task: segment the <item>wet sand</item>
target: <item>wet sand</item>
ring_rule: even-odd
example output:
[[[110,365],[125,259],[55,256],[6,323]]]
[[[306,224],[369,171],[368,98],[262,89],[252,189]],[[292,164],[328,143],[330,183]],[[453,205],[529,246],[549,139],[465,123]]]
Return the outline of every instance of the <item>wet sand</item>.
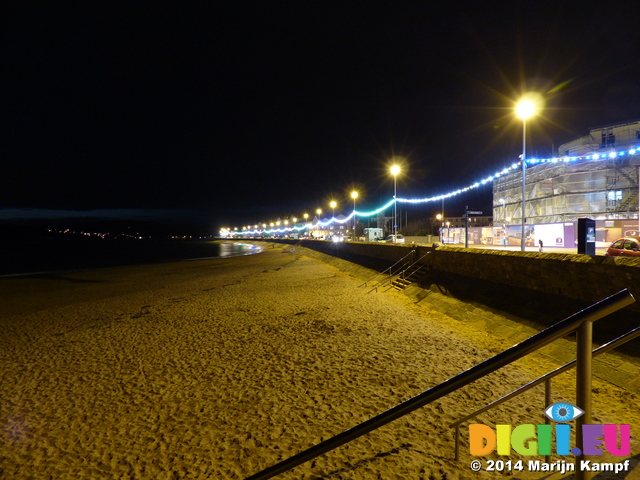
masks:
[[[395,292],[368,293],[357,279],[298,250],[274,248],[252,256],[113,269],[34,278],[0,280],[0,478],[113,479],[244,478],[359,423],[451,377],[509,346],[506,340],[472,327]],[[536,355],[490,376],[276,478],[281,479],[345,479],[566,478],[556,474],[516,472],[509,475],[469,470],[468,434],[463,427],[460,462],[453,459],[454,435],[448,423],[558,366]],[[631,423],[631,457],[640,456],[640,398],[629,391],[595,380],[594,423]],[[543,424],[543,389],[539,387],[478,418],[478,423]],[[554,401],[574,401],[572,372],[554,381]],[[640,465],[626,476],[600,476],[596,478],[638,478]]]

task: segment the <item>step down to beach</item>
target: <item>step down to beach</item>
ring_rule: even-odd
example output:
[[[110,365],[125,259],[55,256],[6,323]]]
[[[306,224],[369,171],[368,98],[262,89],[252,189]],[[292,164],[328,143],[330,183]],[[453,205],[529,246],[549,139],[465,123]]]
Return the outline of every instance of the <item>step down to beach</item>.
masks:
[[[399,276],[394,279],[391,283],[391,287],[397,290],[402,290],[409,286],[417,280],[419,276],[418,274],[427,266],[423,264],[421,265],[415,265],[411,267],[406,270]]]

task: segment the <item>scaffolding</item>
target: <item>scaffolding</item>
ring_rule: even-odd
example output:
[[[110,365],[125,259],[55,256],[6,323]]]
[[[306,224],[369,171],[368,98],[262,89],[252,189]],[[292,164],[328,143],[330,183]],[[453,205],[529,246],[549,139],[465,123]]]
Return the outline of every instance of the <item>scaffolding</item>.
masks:
[[[525,218],[527,224],[536,224],[570,222],[587,217],[595,220],[616,219],[638,219],[638,200],[640,152],[638,154],[597,160],[582,159],[571,161],[560,161],[541,164],[527,168],[525,195],[526,205]],[[522,178],[520,172],[514,172],[495,180],[493,187],[493,203],[494,225],[522,224]]]

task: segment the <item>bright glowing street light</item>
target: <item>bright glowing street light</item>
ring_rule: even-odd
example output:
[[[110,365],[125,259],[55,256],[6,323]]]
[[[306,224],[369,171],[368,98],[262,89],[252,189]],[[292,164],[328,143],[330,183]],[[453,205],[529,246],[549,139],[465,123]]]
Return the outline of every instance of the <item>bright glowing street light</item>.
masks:
[[[353,199],[354,204],[353,213],[353,240],[355,243],[356,239],[356,213],[355,215],[356,207],[356,200],[358,197],[358,193],[357,191],[353,191],[351,192],[351,196]]]
[[[528,119],[535,114],[536,110],[535,103],[530,100],[526,99],[519,102],[516,106],[516,115],[520,118],[524,120]]]
[[[320,223],[320,216],[322,213],[322,209],[318,208],[316,211],[318,218],[318,223],[316,225],[317,230],[319,231]]]
[[[394,217],[393,221],[394,225],[394,234],[393,241],[395,244],[397,237],[397,199],[396,201],[397,193],[397,176],[400,172],[400,166],[396,164],[391,167],[390,171],[394,178]]]
[[[331,206],[333,213],[332,211],[332,215],[335,219],[335,209],[337,205],[338,204],[334,201],[331,201],[330,204],[330,208]]]
[[[535,114],[537,109],[535,103],[530,99],[522,99],[516,106],[515,110],[516,114],[523,121],[523,148],[521,160],[522,164],[522,218],[521,241],[521,251],[525,251],[525,230],[526,218],[525,214],[526,200],[525,194],[526,186],[526,128],[527,120]]]

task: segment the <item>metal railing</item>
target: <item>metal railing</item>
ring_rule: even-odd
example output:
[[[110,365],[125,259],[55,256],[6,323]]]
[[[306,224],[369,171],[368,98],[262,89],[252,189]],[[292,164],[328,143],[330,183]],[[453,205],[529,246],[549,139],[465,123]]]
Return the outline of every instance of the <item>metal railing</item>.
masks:
[[[600,301],[538,333],[500,353],[398,405],[356,426],[322,442],[247,478],[246,480],[266,480],[315,458],[418,409],[491,373],[578,329],[578,378],[582,375],[589,377],[588,381],[577,381],[578,392],[586,387],[590,388],[591,324],[596,321],[634,302],[635,298],[625,289]],[[586,416],[590,419],[590,397],[581,391],[577,403],[585,412],[578,420]],[[583,350],[585,346],[590,360],[585,362]],[[584,375],[585,367],[588,371],[588,375]],[[589,406],[584,403],[585,399],[589,401]]]
[[[404,266],[404,260],[409,256],[415,254],[416,250],[414,249],[406,255],[397,261],[392,265],[383,271],[375,275],[371,278],[363,283],[358,287],[367,286],[368,283],[380,276],[385,274],[385,273],[389,272],[389,278],[393,275],[392,271],[398,264],[402,263]],[[374,289],[376,289],[379,287],[380,283],[384,283],[384,279],[382,282],[378,283]]]
[[[389,279],[389,285],[393,284],[393,282],[399,278],[402,278],[403,281],[406,280],[405,274],[417,264],[427,256],[431,254],[431,252],[427,252],[426,254],[416,260],[405,268],[399,273],[394,276],[394,277]],[[378,288],[383,285],[379,284],[376,288]],[[416,272],[412,272],[412,274],[414,273]],[[385,283],[384,281],[383,284]]]
[[[469,414],[464,417],[457,420],[449,425],[450,429],[455,427],[455,437],[456,441],[454,457],[456,461],[459,459],[459,441],[460,425],[465,422],[472,419],[485,412],[543,383],[545,384],[545,406],[551,405],[551,379],[556,376],[569,370],[576,366],[577,360],[576,359],[536,379],[500,398]],[[632,340],[640,335],[640,326],[592,350],[592,356],[597,356],[612,350],[625,343]],[[550,421],[545,417],[545,423]]]

